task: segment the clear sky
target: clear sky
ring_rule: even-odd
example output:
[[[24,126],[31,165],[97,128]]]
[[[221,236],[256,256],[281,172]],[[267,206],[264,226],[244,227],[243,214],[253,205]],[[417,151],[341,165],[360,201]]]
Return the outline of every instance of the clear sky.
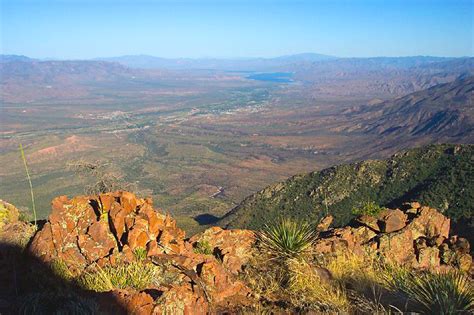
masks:
[[[73,59],[116,56],[131,54],[146,54],[165,57],[268,57],[306,52],[313,52],[345,57],[429,55],[444,56],[473,56],[473,23],[474,5],[472,0],[422,0],[278,1],[265,0],[215,1],[163,1],[61,0],[1,0],[1,52],[5,54],[21,54],[38,58],[68,58]]]

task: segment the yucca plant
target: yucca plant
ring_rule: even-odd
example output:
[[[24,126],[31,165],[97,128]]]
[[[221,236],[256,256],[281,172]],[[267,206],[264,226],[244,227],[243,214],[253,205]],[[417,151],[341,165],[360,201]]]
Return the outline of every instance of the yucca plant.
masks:
[[[420,274],[412,271],[400,272],[393,275],[392,280],[393,287],[405,295],[416,304],[417,311],[427,314],[438,314],[443,315],[468,313],[474,311],[474,287],[468,276],[458,271],[453,271],[445,273],[424,273]]]
[[[305,222],[297,221],[287,218],[281,218],[280,220],[270,225],[265,225],[263,229],[257,234],[261,247],[269,252],[274,258],[297,258],[311,249],[311,246],[317,235],[313,226]]]

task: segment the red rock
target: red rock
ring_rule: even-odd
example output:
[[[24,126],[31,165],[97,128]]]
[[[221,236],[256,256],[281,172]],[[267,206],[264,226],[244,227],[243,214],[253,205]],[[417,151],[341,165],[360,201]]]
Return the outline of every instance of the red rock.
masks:
[[[355,220],[361,224],[366,226],[377,232],[380,232],[380,227],[379,227],[377,218],[367,215],[361,215]]]
[[[415,260],[415,254],[413,248],[413,244],[414,238],[412,230],[406,228],[399,231],[388,234],[384,234],[379,238],[379,242],[378,251],[384,255],[386,259],[395,263],[406,264],[411,265]]]
[[[143,315],[147,315],[152,314],[152,313],[154,306],[154,302],[153,298],[149,295],[143,292],[132,295],[128,300],[126,306],[127,312],[130,314]]]
[[[449,234],[450,226],[450,220],[436,210],[428,207],[421,207],[418,216],[413,219],[406,227],[413,231],[413,235],[415,239],[422,236],[429,238],[440,236],[447,238]]]
[[[142,230],[143,229],[135,228],[128,232],[128,234],[127,243],[133,251],[137,248],[146,248],[147,243],[149,242],[149,238],[147,232]]]
[[[398,209],[394,209],[396,210],[390,210],[384,211],[380,218],[378,222],[382,232],[389,233],[397,231],[405,227],[407,219],[407,215],[400,210]]]
[[[254,255],[253,246],[256,240],[255,235],[253,232],[246,230],[224,230],[219,227],[212,227],[199,234],[192,237],[189,241],[193,245],[199,242],[207,242],[212,249],[218,252],[224,266],[232,273],[238,273],[244,264]]]
[[[204,296],[197,293],[190,285],[186,286],[173,285],[168,291],[164,292],[162,297],[160,297],[159,302],[153,311],[154,314],[169,314],[204,315],[209,313],[209,305]]]
[[[123,235],[126,231],[125,222],[126,217],[128,213],[125,209],[120,206],[120,204],[114,201],[111,205],[110,212],[109,210],[109,215],[110,221],[119,242],[123,245],[121,241]]]
[[[137,204],[138,204],[137,199],[134,194],[129,192],[123,191],[120,195],[120,202],[123,208],[128,212],[132,212],[136,210]]]
[[[332,223],[334,219],[332,215],[327,215],[329,216],[324,217],[317,226],[316,229],[316,230],[320,232],[325,231],[327,231]]]

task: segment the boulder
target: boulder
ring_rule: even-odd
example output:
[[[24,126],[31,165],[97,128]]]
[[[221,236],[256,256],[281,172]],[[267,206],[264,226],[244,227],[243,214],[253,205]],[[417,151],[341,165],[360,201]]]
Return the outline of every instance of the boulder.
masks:
[[[379,226],[381,231],[385,233],[389,233],[397,231],[405,227],[407,219],[407,215],[399,209],[392,210],[388,209],[390,210],[383,211],[378,221]]]
[[[362,215],[357,218],[356,219],[357,222],[367,227],[368,227],[377,232],[380,232],[380,229],[377,218],[367,215]]]

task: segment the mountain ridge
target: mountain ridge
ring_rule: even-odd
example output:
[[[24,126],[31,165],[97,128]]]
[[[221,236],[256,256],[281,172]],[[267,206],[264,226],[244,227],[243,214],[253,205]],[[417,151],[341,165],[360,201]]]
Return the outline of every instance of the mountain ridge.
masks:
[[[367,160],[355,163],[338,165],[319,171],[294,176],[284,181],[269,186],[245,199],[222,218],[217,224],[230,228],[244,228],[259,229],[268,222],[281,216],[287,216],[316,222],[321,215],[330,214],[334,216],[336,225],[346,225],[354,216],[351,212],[352,207],[357,207],[367,201],[374,201],[382,206],[397,207],[403,203],[418,200],[427,205],[436,206],[456,221],[461,219],[472,220],[473,213],[470,205],[474,204],[474,145],[442,144],[444,145],[433,145],[402,151],[385,160]]]

